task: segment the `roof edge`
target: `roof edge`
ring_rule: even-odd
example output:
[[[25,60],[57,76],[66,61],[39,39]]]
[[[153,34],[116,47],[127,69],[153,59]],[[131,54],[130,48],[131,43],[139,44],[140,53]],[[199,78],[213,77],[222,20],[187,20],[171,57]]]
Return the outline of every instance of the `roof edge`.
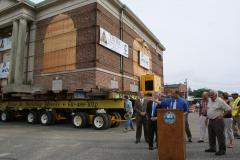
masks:
[[[166,49],[162,43],[160,41],[150,30],[136,15],[129,7],[118,0],[114,0],[110,2],[115,2],[115,4],[116,4],[121,8],[125,10],[130,18],[134,19],[139,26],[141,26],[141,28],[145,30],[145,31],[159,46],[162,50],[163,51],[167,50]]]

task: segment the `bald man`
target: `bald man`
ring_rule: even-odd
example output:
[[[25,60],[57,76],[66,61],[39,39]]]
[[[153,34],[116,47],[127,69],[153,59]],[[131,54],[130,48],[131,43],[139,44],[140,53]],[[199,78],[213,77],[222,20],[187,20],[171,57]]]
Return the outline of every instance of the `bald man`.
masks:
[[[205,152],[216,152],[216,153],[214,154],[219,156],[227,154],[226,153],[226,146],[224,130],[224,116],[231,111],[231,107],[225,103],[222,99],[218,97],[218,93],[215,91],[210,91],[209,94],[209,98],[210,96],[207,106],[207,116],[209,120],[208,128],[209,144],[209,149],[205,150]],[[216,150],[216,140],[217,138],[219,149],[219,150],[217,153]]]
[[[144,133],[145,141],[148,142],[148,136],[147,119],[146,115],[147,115],[146,111],[147,105],[148,100],[144,98],[144,94],[143,92],[139,92],[139,98],[135,101],[134,106],[136,113],[136,140],[135,142],[136,144],[140,142],[142,133],[142,128],[144,129]]]

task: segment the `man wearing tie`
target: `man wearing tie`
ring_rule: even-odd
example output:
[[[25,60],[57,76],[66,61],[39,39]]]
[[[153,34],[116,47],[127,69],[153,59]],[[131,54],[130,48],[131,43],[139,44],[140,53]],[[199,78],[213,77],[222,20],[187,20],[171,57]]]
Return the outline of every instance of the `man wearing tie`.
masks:
[[[192,142],[192,137],[188,122],[188,110],[189,106],[187,101],[184,99],[180,97],[180,93],[179,91],[175,91],[172,96],[172,99],[170,103],[170,107],[171,109],[175,109],[182,110],[184,112],[185,118],[185,131],[187,135],[189,143],[190,142]]]
[[[135,108],[134,106],[136,113],[136,127],[137,125],[136,134],[136,139],[135,143],[139,143],[141,138],[142,132],[142,125],[144,129],[144,133],[145,141],[148,142],[148,132],[147,125],[148,127],[147,122],[146,114],[147,102],[148,102],[147,99],[144,98],[144,94],[143,92],[139,92],[139,100],[138,98],[135,102]]]
[[[154,148],[153,149],[154,133],[157,138],[157,109],[161,108],[160,107],[159,103],[160,93],[158,92],[154,92],[153,95],[152,101],[151,99],[147,104],[147,111],[146,109],[147,113],[148,124],[149,134],[149,150],[153,150]]]

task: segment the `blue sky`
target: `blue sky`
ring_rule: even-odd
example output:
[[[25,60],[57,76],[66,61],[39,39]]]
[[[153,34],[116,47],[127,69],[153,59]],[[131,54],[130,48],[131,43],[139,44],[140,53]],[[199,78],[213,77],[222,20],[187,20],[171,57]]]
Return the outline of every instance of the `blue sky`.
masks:
[[[218,89],[230,92],[240,92],[240,24],[240,0],[165,0],[120,0],[124,3],[142,20],[159,39],[167,49],[164,53],[164,69],[165,83],[174,83],[183,82],[186,77],[189,81],[190,87],[194,89],[206,87],[204,88]]]
[[[183,82],[187,78],[191,88],[195,89],[200,88],[205,88],[218,89],[230,92],[240,92],[240,29],[240,0],[155,0],[120,0],[124,3],[140,18],[159,39],[166,48],[167,49],[164,53],[164,80],[167,84]],[[38,2],[42,0],[34,0]]]

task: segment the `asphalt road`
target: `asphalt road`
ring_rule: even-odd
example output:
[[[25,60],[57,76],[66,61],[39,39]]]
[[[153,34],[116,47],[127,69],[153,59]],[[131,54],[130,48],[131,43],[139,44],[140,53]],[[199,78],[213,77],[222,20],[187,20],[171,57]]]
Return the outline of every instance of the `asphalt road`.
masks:
[[[59,124],[52,126],[31,125],[23,122],[18,122],[4,123],[0,122],[0,160],[153,160],[157,159],[157,150],[152,151],[148,150],[148,145],[144,142],[137,144],[134,143],[135,137],[135,132],[132,131],[127,133],[122,132],[123,126],[102,131],[98,131],[90,128],[86,129],[75,129],[69,124]],[[208,144],[204,143],[200,144],[196,142],[198,139],[198,133],[197,114],[190,114],[189,119],[192,132],[194,139],[194,143],[187,143],[187,160],[213,160],[217,159],[228,160],[238,160],[239,159],[240,147],[239,149],[240,140],[236,140],[236,144],[235,148],[227,150],[227,155],[219,157],[217,157],[213,154],[204,152],[204,149],[208,148]]]

